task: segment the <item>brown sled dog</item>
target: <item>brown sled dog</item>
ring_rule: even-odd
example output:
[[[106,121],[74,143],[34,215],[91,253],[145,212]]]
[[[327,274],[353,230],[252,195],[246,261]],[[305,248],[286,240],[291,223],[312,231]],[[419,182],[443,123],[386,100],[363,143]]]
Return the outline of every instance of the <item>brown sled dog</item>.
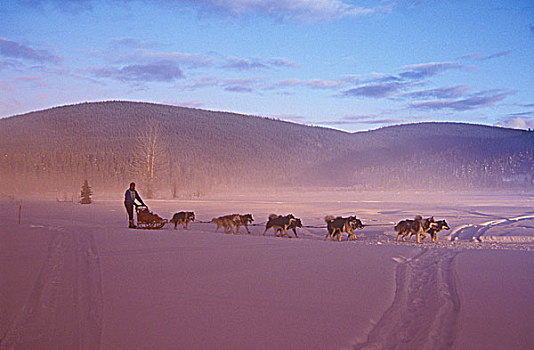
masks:
[[[268,219],[265,230],[263,233],[264,237],[266,233],[272,227],[275,232],[275,234],[278,238],[279,236],[277,232],[285,231],[283,233],[289,237],[289,234],[287,230],[290,225],[296,222],[296,218],[291,214],[284,216],[273,214],[271,214]]]
[[[181,212],[175,213],[170,221],[172,223],[174,223],[174,229],[176,230],[178,224],[182,224],[183,228],[186,229],[188,228],[188,223],[195,220],[195,216],[194,212],[185,212]]]
[[[410,234],[416,235],[418,244],[421,244],[421,235],[424,241],[426,238],[425,232],[436,226],[433,217],[428,218],[424,219],[418,215],[412,220],[408,219],[400,221],[394,228],[396,232],[398,232],[397,238],[397,242],[402,234],[402,241],[405,242],[406,235]]]
[[[217,218],[214,218],[210,221],[217,224],[216,233],[220,227],[224,227],[225,233],[229,233],[230,231],[235,234],[239,233],[239,227],[244,226],[248,234],[251,234],[247,224],[254,222],[253,218],[251,214],[231,214],[229,215],[221,216]],[[236,228],[234,231],[234,227]]]
[[[324,219],[327,224],[327,228],[328,232],[324,239],[325,240],[329,237],[333,240],[335,240],[335,236],[338,235],[338,240],[341,241],[344,232],[348,233],[347,240],[356,240],[356,235],[354,232],[355,229],[360,229],[364,227],[361,221],[354,216],[350,216],[345,218],[341,217],[327,216]]]
[[[235,232],[234,228],[236,225],[233,215],[224,215],[226,216],[222,216],[215,218],[211,218],[211,223],[215,223],[217,226],[215,230],[216,233],[220,227],[223,227],[225,233],[229,233],[231,232],[235,234]]]

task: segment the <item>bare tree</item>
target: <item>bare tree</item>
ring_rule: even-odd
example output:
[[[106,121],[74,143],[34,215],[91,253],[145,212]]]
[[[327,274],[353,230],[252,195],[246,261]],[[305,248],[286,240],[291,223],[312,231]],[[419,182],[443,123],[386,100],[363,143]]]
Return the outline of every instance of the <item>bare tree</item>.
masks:
[[[164,175],[168,162],[165,142],[163,133],[159,123],[154,119],[148,119],[145,128],[141,130],[137,139],[136,151],[137,150],[135,165],[142,184],[147,198],[153,198],[158,180]]]

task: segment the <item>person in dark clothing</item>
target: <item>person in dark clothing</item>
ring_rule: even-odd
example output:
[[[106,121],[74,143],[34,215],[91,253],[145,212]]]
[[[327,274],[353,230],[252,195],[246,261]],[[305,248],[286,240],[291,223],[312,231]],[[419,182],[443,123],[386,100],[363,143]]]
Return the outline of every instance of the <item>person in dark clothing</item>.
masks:
[[[146,205],[142,200],[138,193],[135,189],[135,184],[133,181],[130,185],[129,189],[126,190],[125,195],[124,205],[125,205],[128,215],[129,219],[129,228],[136,228],[136,225],[134,224],[133,211],[133,206],[137,207],[138,205],[135,201],[137,200],[140,204],[141,205],[146,206]]]

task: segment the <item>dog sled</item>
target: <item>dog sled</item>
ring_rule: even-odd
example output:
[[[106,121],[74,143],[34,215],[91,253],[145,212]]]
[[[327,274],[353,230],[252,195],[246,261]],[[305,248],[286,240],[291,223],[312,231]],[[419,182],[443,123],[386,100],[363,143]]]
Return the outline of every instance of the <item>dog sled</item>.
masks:
[[[151,212],[146,206],[139,206],[136,208],[137,218],[137,229],[162,229],[167,222],[168,224],[168,220],[162,218],[156,214]]]

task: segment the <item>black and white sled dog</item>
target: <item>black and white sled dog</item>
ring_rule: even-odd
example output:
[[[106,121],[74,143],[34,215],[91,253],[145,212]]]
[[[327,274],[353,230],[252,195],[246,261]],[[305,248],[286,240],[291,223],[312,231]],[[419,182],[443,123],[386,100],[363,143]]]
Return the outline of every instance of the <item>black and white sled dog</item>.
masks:
[[[266,227],[263,233],[264,237],[266,233],[272,227],[275,233],[275,236],[280,237],[279,232],[283,231],[286,236],[290,237],[287,230],[289,227],[297,222],[297,218],[295,218],[291,213],[285,216],[272,214],[268,217],[268,222],[266,223]],[[296,230],[295,233],[296,235]]]
[[[402,235],[402,241],[405,242],[405,239],[409,234],[416,235],[418,244],[421,244],[421,237],[423,237],[423,241],[426,237],[425,232],[428,232],[431,228],[436,227],[436,224],[433,217],[431,217],[424,219],[418,215],[413,220],[409,219],[403,220],[398,223],[393,229],[398,233],[396,240],[399,241],[399,239]]]
[[[435,221],[434,225],[426,232],[430,235],[432,239],[432,243],[436,243],[437,241],[437,233],[441,231],[442,230],[449,230],[450,228],[445,220],[438,220],[440,221]],[[412,233],[410,236],[410,241],[414,234]],[[426,235],[423,235],[423,240],[426,239]]]
[[[326,216],[324,219],[327,225],[328,232],[324,239],[325,240],[329,237],[334,241],[337,235],[340,242],[344,232],[348,234],[347,240],[355,240],[356,238],[355,229],[362,229],[364,226],[360,220],[355,217],[357,216],[342,217]]]

